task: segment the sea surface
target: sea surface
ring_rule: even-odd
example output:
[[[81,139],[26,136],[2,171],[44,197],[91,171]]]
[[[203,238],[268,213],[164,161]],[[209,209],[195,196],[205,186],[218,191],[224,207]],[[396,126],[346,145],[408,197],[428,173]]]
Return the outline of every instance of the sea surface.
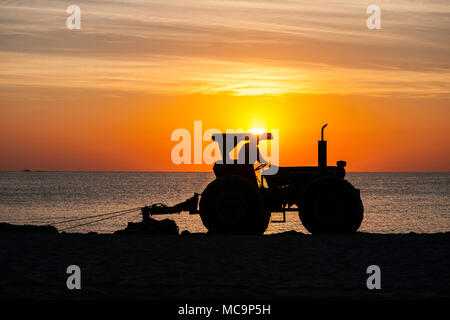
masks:
[[[213,173],[122,172],[0,172],[0,222],[19,224],[45,224],[73,218],[77,218],[158,203],[173,205],[192,196],[194,192],[200,193],[214,178]],[[359,231],[374,233],[433,233],[450,231],[450,202],[449,189],[450,173],[347,173],[347,180],[361,190],[361,195],[365,209],[365,217]],[[110,233],[126,227],[128,221],[137,221],[141,219],[139,212],[88,225],[66,230],[68,232],[91,232]],[[157,219],[170,218],[175,220],[181,231],[206,232],[199,215],[180,214],[157,216]],[[287,223],[270,223],[265,234],[270,234],[292,230],[307,233],[296,213],[287,213]],[[85,220],[75,223],[57,224],[59,230],[90,221]],[[281,218],[275,214],[274,219]]]

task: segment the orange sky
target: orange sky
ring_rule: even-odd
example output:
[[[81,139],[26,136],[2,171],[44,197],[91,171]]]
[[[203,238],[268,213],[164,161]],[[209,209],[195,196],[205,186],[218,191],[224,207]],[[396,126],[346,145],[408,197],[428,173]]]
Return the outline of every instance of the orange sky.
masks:
[[[450,171],[450,79],[448,21],[450,6],[445,0],[411,6],[408,1],[380,2],[382,13],[382,30],[367,30],[365,6],[358,1],[320,1],[316,3],[283,1],[187,1],[179,2],[132,0],[125,5],[118,2],[78,1],[82,14],[82,30],[70,31],[65,28],[65,6],[58,1],[47,0],[29,5],[13,2],[0,6],[0,170],[34,170],[165,171],[210,171],[211,165],[173,165],[170,152],[176,143],[170,140],[172,131],[183,127],[193,132],[194,121],[203,121],[203,128],[231,129],[261,127],[280,130],[280,165],[315,165],[317,142],[322,124],[328,123],[327,132],[329,163],[346,159],[349,171]]]

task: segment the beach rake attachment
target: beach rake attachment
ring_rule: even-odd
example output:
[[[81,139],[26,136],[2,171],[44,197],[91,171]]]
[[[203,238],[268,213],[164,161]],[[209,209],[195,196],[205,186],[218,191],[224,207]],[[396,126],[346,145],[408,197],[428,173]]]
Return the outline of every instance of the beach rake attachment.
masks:
[[[168,206],[161,203],[157,203],[150,206],[146,206],[140,209],[142,213],[143,223],[149,221],[151,216],[155,215],[174,214],[178,214],[182,212],[189,212],[189,214],[198,214],[198,206],[199,198],[200,194],[194,192],[194,196],[190,198],[183,202],[177,204],[173,206]]]

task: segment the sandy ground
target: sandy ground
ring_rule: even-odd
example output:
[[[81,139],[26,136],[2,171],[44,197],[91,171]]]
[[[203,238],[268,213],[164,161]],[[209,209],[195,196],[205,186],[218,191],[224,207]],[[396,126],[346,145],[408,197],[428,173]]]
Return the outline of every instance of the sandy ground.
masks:
[[[450,298],[450,233],[389,235],[375,234],[358,234],[350,236],[312,236],[294,232],[267,236],[227,236],[199,234],[177,236],[165,235],[32,234],[0,233],[0,298],[58,299],[63,298],[92,299],[103,298],[171,299],[195,299],[199,298],[216,299],[261,299],[358,298]],[[73,264],[80,265],[82,289],[70,291],[66,286],[66,267]],[[366,286],[366,268],[373,263],[381,267],[381,290],[368,290]]]

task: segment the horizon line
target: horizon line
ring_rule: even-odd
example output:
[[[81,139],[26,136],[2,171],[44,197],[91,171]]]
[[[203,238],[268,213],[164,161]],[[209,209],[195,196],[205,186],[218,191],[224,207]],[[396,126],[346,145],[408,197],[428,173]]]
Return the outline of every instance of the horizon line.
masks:
[[[11,172],[42,172],[40,173],[47,172],[73,173],[215,173],[212,171],[173,171],[151,170],[91,170],[37,170],[26,169],[22,170],[0,170],[0,173]],[[346,173],[450,173],[450,171],[346,171]]]

